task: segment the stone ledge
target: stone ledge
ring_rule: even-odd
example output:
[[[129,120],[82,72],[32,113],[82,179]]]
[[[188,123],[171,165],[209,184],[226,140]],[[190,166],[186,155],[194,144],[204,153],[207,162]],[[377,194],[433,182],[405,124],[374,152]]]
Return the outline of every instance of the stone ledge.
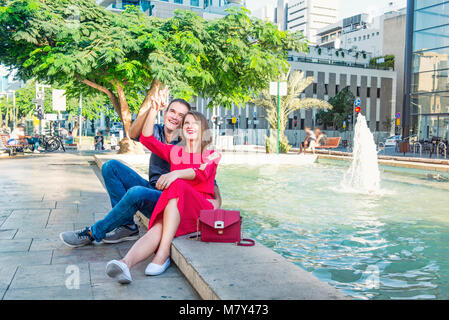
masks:
[[[321,281],[309,272],[290,262],[280,255],[259,243],[252,247],[241,247],[233,244],[215,243],[206,243],[188,239],[188,235],[174,239],[171,249],[171,259],[176,265],[202,299],[211,300],[276,300],[280,299],[303,300],[331,300],[351,299],[330,285]],[[102,163],[113,158],[121,160],[121,156],[112,157],[94,155],[95,161],[100,169]],[[143,225],[148,226],[148,219],[140,211],[137,215]],[[145,178],[147,177],[139,172]]]

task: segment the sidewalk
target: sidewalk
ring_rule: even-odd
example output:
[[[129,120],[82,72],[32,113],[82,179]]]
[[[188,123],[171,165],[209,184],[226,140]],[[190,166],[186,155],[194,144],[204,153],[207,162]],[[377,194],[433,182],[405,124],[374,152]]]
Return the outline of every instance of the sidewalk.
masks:
[[[163,275],[156,277],[146,277],[143,272],[149,260],[139,264],[132,272],[134,282],[130,285],[124,286],[107,277],[104,270],[107,261],[121,258],[134,243],[128,242],[115,245],[97,244],[76,249],[67,248],[59,239],[59,232],[80,229],[103,217],[111,209],[108,196],[100,180],[101,176],[91,156],[86,153],[55,153],[33,155],[17,158],[0,159],[0,299],[172,299],[199,299],[198,295],[174,265]]]

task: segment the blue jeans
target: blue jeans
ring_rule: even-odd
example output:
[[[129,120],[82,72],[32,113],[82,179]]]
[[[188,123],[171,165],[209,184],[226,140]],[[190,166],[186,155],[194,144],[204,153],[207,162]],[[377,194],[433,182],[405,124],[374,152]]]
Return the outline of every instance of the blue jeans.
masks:
[[[92,234],[96,241],[101,241],[107,233],[122,225],[133,225],[134,221],[133,217],[137,211],[142,212],[146,217],[150,218],[153,210],[162,192],[151,186],[149,182],[127,166],[116,160],[111,160],[103,164],[102,169],[102,174],[111,202],[112,209],[105,218],[95,223],[91,228]]]

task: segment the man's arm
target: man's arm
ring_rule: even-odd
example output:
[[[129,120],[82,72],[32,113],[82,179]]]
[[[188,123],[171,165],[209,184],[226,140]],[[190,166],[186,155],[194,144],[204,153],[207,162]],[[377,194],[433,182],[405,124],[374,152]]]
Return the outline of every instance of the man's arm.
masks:
[[[139,139],[141,133],[146,119],[148,114],[151,109],[152,108],[147,108],[149,109],[139,115],[133,122],[130,128],[129,134],[131,139]]]

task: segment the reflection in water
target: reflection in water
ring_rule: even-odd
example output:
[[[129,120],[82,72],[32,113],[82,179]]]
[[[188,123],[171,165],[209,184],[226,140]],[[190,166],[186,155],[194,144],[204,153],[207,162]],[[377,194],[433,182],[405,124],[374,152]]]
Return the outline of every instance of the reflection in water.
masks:
[[[217,181],[221,189],[225,208],[238,208],[245,218],[245,232],[293,262],[312,272],[318,277],[356,298],[393,299],[449,298],[449,218],[446,204],[448,193],[447,188],[437,188],[401,182],[402,175],[391,173],[382,173],[382,193],[375,195],[344,193],[338,187],[347,167],[321,164],[303,167],[287,166],[259,167],[220,166]]]

